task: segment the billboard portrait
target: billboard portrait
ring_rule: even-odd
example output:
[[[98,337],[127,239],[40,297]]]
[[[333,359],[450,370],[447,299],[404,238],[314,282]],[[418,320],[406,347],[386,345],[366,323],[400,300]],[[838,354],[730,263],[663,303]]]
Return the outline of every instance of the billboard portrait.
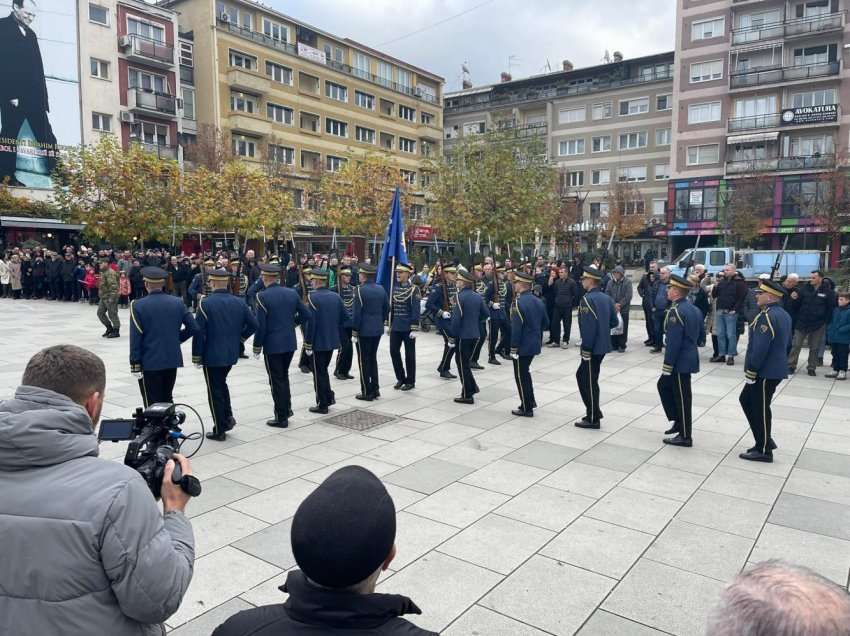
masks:
[[[61,146],[78,145],[81,140],[80,117],[80,88],[78,67],[76,3],[71,0],[0,0],[0,182],[7,179],[10,185],[34,188],[52,188],[51,176]]]

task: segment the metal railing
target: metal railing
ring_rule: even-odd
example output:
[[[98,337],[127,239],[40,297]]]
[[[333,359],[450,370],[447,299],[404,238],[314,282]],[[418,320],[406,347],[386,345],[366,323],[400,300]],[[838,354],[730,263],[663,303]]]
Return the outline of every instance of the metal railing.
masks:
[[[825,15],[802,18],[795,18],[751,27],[732,29],[732,45],[747,44],[772,39],[830,31],[842,28],[844,21],[844,11]]]
[[[833,168],[835,165],[835,155],[831,154],[822,154],[818,155],[789,157],[779,157],[778,170],[793,170],[824,169]]]
[[[758,115],[733,118],[729,119],[727,125],[728,132],[738,132],[748,130],[771,128],[780,126],[781,113],[771,113]]]
[[[758,159],[751,159],[741,160],[731,159],[726,162],[726,174],[737,174],[776,171],[790,171],[820,169],[827,169],[835,167],[835,155],[831,154],[819,154],[821,155],[782,157],[770,157]]]
[[[718,207],[712,207],[688,208],[683,209],[675,208],[673,222],[698,221],[713,221],[718,219]]]
[[[178,150],[177,146],[169,145],[163,145],[145,142],[138,140],[132,140],[131,143],[137,144],[144,151],[153,154],[162,159],[167,159],[176,160],[178,157]]]
[[[127,36],[130,42],[131,54],[138,56],[172,64],[174,61],[174,47],[163,42],[142,36],[138,34],[131,34]]]
[[[176,96],[150,91],[140,88],[128,88],[128,106],[171,115],[176,115],[177,110],[176,105]]]
[[[840,61],[829,62],[795,66],[775,66],[763,67],[736,73],[730,74],[730,88],[738,88],[756,86],[825,76],[836,75],[840,72]]]

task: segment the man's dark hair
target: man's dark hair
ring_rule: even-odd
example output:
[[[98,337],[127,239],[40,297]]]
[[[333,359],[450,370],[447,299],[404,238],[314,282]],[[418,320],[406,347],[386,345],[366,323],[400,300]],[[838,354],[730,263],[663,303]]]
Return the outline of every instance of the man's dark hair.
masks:
[[[821,270],[814,270],[810,273],[813,275],[815,275],[815,274],[822,278],[824,278],[824,272]]]
[[[106,379],[104,362],[96,355],[85,349],[72,345],[57,345],[43,349],[33,356],[29,361],[23,375],[22,384],[47,389],[66,396],[77,403],[82,403],[94,392],[104,393]]]

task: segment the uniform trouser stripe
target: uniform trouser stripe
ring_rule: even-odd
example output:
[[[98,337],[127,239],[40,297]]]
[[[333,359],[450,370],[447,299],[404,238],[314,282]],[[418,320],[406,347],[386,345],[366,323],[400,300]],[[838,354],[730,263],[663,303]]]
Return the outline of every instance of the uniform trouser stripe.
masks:
[[[765,382],[763,378],[761,381],[762,397],[762,411],[763,435],[763,445],[762,452],[767,453],[769,441],[768,442],[767,419],[767,403]]]
[[[213,420],[214,427],[213,432],[217,434],[220,432],[216,416],[214,403],[208,375],[206,366],[204,366],[203,369],[207,391],[208,398],[208,402]]]
[[[590,416],[591,414],[590,422],[595,420],[596,411],[594,399],[593,382],[592,361],[592,357],[587,360],[588,370],[588,385],[590,404]]]
[[[515,379],[517,385],[521,400],[522,410],[527,411],[531,410],[526,400],[522,385],[522,381],[520,375],[519,360],[514,358],[513,364]]]
[[[138,380],[143,400],[143,405],[147,408],[149,404],[145,382],[144,373],[142,373],[142,377]]]
[[[360,341],[358,337],[356,344],[356,348],[358,361],[358,365],[360,378],[361,392],[362,395],[366,396],[368,392],[367,385],[367,379],[364,373],[363,360],[363,355]]]

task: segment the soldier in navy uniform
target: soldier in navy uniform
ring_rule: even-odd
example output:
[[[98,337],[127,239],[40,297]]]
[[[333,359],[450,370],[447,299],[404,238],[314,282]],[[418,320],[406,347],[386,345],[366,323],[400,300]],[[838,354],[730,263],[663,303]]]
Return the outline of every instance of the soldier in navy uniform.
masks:
[[[484,298],[489,311],[490,328],[489,337],[489,350],[488,363],[492,365],[500,365],[501,363],[496,357],[497,353],[503,353],[510,340],[508,323],[509,319],[508,311],[511,306],[513,294],[512,285],[506,280],[504,267],[496,266],[493,270]]]
[[[203,369],[213,421],[213,430],[205,434],[207,438],[217,441],[226,441],[226,433],[235,426],[227,383],[227,377],[232,367],[239,359],[240,347],[257,329],[257,320],[244,300],[230,293],[231,276],[227,270],[221,268],[211,271],[208,278],[213,293],[199,300],[195,319],[197,327],[192,346],[193,362],[197,368]]]
[[[479,364],[481,350],[487,341],[487,319],[483,319],[479,325],[479,337],[474,348],[470,364],[470,368],[476,370],[481,370],[484,368]],[[485,276],[485,267],[489,267],[489,265],[476,264],[473,268],[473,274],[475,278],[475,283],[474,290],[482,299],[486,298],[488,287]]]
[[[693,285],[685,278],[671,274],[667,288],[667,298],[670,304],[666,312],[663,328],[666,339],[666,346],[661,376],[656,384],[667,419],[672,423],[672,427],[665,431],[665,435],[675,434],[674,437],[664,438],[664,443],[675,446],[692,447],[692,401],[691,374],[699,372],[699,356],[697,344],[704,330],[704,320],[701,311],[688,300],[688,295]]]
[[[317,269],[312,271],[313,289],[308,298],[310,316],[305,333],[304,351],[307,356],[312,362],[312,369],[317,405],[308,409],[311,413],[328,414],[328,407],[335,403],[335,397],[330,385],[328,366],[332,358],[334,350],[340,347],[340,333],[345,323],[345,312],[342,300],[339,295],[327,288],[328,272],[324,269]]]
[[[306,265],[302,269],[303,289],[301,282],[295,288],[300,297],[306,302],[313,287],[312,272],[312,268]],[[304,346],[302,346],[299,359],[299,369],[303,374],[312,374],[313,364],[308,355]],[[302,335],[304,335],[303,328]]]
[[[591,267],[584,267],[582,278],[582,287],[585,292],[579,304],[579,323],[581,338],[581,362],[576,373],[577,383],[582,400],[586,408],[586,416],[574,425],[580,428],[599,429],[603,415],[600,408],[600,391],[598,381],[601,364],[606,354],[612,350],[610,330],[618,325],[613,300],[601,291],[599,286],[603,274],[598,269]]]
[[[370,264],[362,264],[359,269],[359,283],[354,294],[354,305],[352,333],[356,345],[360,375],[361,392],[354,397],[359,400],[370,401],[380,397],[377,356],[378,347],[389,312],[389,302],[386,290],[374,282],[376,268]]]
[[[148,295],[130,303],[130,359],[131,371],[138,380],[144,406],[161,402],[172,403],[177,370],[183,363],[180,345],[194,334],[196,326],[193,316],[180,299],[162,292],[168,272],[156,267],[145,267],[141,272]]]
[[[749,339],[745,362],[745,384],[739,399],[753,434],[755,445],[738,456],[745,460],[769,463],[773,461],[772,451],[777,447],[771,436],[772,426],[771,402],[778,385],[788,375],[787,354],[792,334],[792,319],[781,303],[785,292],[781,284],[763,279],[759,285],[759,293],[757,300],[760,311],[749,325]]]
[[[453,266],[445,265],[442,269],[444,279],[433,284],[426,303],[426,311],[433,316],[438,330],[444,341],[444,348],[440,363],[437,369],[442,379],[454,379],[458,377],[451,373],[451,360],[454,353],[453,349],[450,345],[451,337],[451,322],[452,310],[457,299],[456,280],[457,269]]]
[[[292,416],[289,376],[289,368],[294,352],[297,348],[296,325],[307,323],[309,311],[295,291],[280,285],[281,268],[275,264],[260,264],[262,290],[256,296],[256,312],[258,325],[253,340],[253,354],[256,359],[263,353],[274,405],[274,418],[265,422],[269,426],[283,428],[288,427],[288,418]]]
[[[514,374],[521,401],[519,408],[512,411],[513,415],[521,417],[533,417],[533,409],[537,407],[529,368],[534,357],[541,353],[542,332],[548,329],[549,322],[545,304],[530,291],[535,280],[531,275],[524,273],[516,273],[514,286],[515,296],[511,311],[511,357],[513,361]]]
[[[479,321],[486,318],[489,314],[483,300],[474,290],[475,279],[466,269],[458,271],[457,285],[458,289],[456,302],[451,315],[451,333],[453,337],[450,341],[449,346],[456,349],[457,366],[461,382],[461,395],[453,400],[457,403],[466,404],[474,404],[474,395],[480,391],[474,379],[470,365],[472,353],[479,335]]]
[[[354,293],[355,287],[351,284],[352,274],[351,268],[343,265],[338,270],[338,293],[343,302],[345,314],[344,324],[340,334],[340,345],[335,366],[334,377],[340,380],[354,379],[350,374],[353,358],[352,331],[353,323]]]
[[[398,280],[393,288],[390,315],[390,355],[397,382],[393,388],[398,390],[409,391],[415,387],[416,377],[415,336],[413,332],[419,330],[419,320],[421,307],[419,287],[410,283],[410,277],[415,271],[414,266],[407,264],[398,264],[396,270]],[[402,343],[405,350],[404,362],[402,361],[401,352]]]
[[[211,291],[209,279],[209,275],[215,267],[215,262],[211,259],[207,259],[203,264],[203,269],[197,274],[195,274],[188,290],[188,294],[196,310],[197,310],[198,302],[203,296],[209,295]]]

